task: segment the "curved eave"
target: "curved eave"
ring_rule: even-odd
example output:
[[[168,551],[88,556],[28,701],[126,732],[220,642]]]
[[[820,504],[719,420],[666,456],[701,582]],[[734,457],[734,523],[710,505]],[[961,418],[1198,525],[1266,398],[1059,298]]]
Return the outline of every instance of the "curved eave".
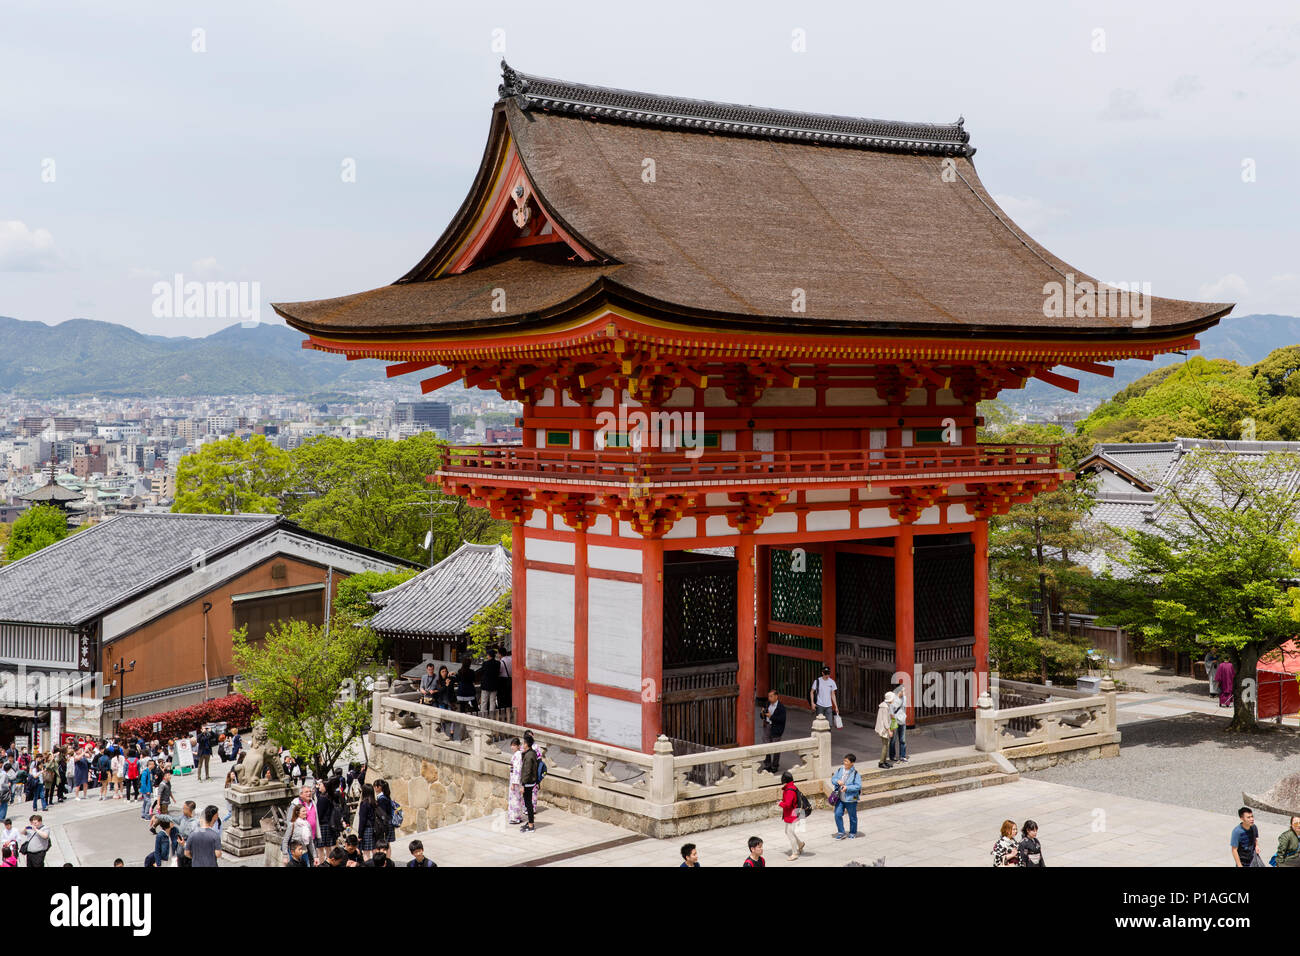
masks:
[[[703,340],[740,336],[786,339],[802,343],[809,351],[881,339],[969,342],[1028,341],[1047,343],[1131,346],[1136,353],[1149,351],[1151,345],[1192,339],[1230,313],[1234,304],[1215,304],[1195,320],[1172,326],[1075,328],[1062,329],[1030,324],[1019,326],[912,324],[813,318],[802,322],[793,334],[788,321],[763,316],[716,313],[678,308],[642,296],[604,275],[573,297],[542,310],[508,317],[491,316],[466,322],[353,333],[302,321],[289,310],[293,304],[272,304],[290,326],[312,337],[304,346],[343,353],[388,352],[419,345],[428,353],[524,345],[532,335],[554,340],[568,331],[587,339],[576,330],[608,311],[647,319],[669,339],[695,338]]]

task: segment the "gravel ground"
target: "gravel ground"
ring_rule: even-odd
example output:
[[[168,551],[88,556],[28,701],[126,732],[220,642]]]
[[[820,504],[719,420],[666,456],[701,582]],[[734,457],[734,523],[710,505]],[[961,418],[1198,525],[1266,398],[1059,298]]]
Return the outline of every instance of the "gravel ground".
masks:
[[[1208,682],[1197,678],[1175,675],[1168,669],[1157,668],[1147,665],[1136,665],[1125,668],[1115,669],[1112,675],[1115,680],[1122,683],[1123,689],[1156,694],[1185,694],[1201,699],[1208,699]]]
[[[1124,725],[1119,757],[1079,762],[1025,774],[1029,778],[1224,814],[1224,848],[1244,792],[1261,793],[1289,774],[1300,772],[1300,735],[1285,729],[1245,735],[1224,733],[1226,719],[1207,715],[1191,714],[1170,718],[1152,719]],[[1288,823],[1285,817],[1261,813],[1256,818],[1267,846]]]

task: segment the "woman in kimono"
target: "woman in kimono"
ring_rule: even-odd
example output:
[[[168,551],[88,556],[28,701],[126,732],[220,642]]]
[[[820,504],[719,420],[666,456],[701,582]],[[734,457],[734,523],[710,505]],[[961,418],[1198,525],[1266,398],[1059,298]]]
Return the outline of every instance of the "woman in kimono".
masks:
[[[521,776],[523,757],[523,750],[522,743],[518,737],[511,740],[511,749],[512,753],[509,777],[507,814],[508,824],[519,825],[523,823],[526,814]]]
[[[1224,659],[1218,666],[1216,670],[1216,678],[1219,688],[1219,706],[1224,707],[1232,707],[1234,702],[1235,669],[1231,661]]]

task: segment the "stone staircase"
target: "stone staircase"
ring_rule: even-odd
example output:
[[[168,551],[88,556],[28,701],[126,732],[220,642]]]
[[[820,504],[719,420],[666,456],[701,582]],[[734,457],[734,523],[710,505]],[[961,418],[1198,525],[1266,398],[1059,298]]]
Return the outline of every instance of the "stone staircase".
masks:
[[[1001,756],[972,751],[951,751],[913,757],[906,763],[897,763],[889,770],[859,765],[862,778],[862,789],[858,809],[868,809],[906,801],[1015,782],[1020,778],[1014,767]]]

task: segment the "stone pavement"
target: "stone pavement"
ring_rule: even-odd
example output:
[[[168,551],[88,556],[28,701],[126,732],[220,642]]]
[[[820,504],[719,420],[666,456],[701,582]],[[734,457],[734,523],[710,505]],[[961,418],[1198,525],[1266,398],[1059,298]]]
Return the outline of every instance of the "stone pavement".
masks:
[[[991,866],[991,852],[1003,820],[1037,820],[1048,866],[1229,866],[1228,838],[1235,819],[1231,816],[1044,782],[1029,777],[1009,786],[967,791],[860,812],[859,839],[834,841],[834,815],[816,810],[806,823],[804,855],[792,864],[785,859],[788,847],[776,809],[769,821],[732,826],[668,840],[656,840],[549,808],[539,815],[536,834],[521,834],[516,827],[502,827],[490,818],[471,821],[420,834],[428,856],[441,865],[678,866],[680,845],[695,842],[704,866],[738,866],[743,863],[749,836],[762,837],[768,866],[821,867],[873,862],[882,858],[885,866]],[[399,864],[409,858],[402,840],[394,855]],[[1267,829],[1261,836],[1271,842],[1278,835]]]

